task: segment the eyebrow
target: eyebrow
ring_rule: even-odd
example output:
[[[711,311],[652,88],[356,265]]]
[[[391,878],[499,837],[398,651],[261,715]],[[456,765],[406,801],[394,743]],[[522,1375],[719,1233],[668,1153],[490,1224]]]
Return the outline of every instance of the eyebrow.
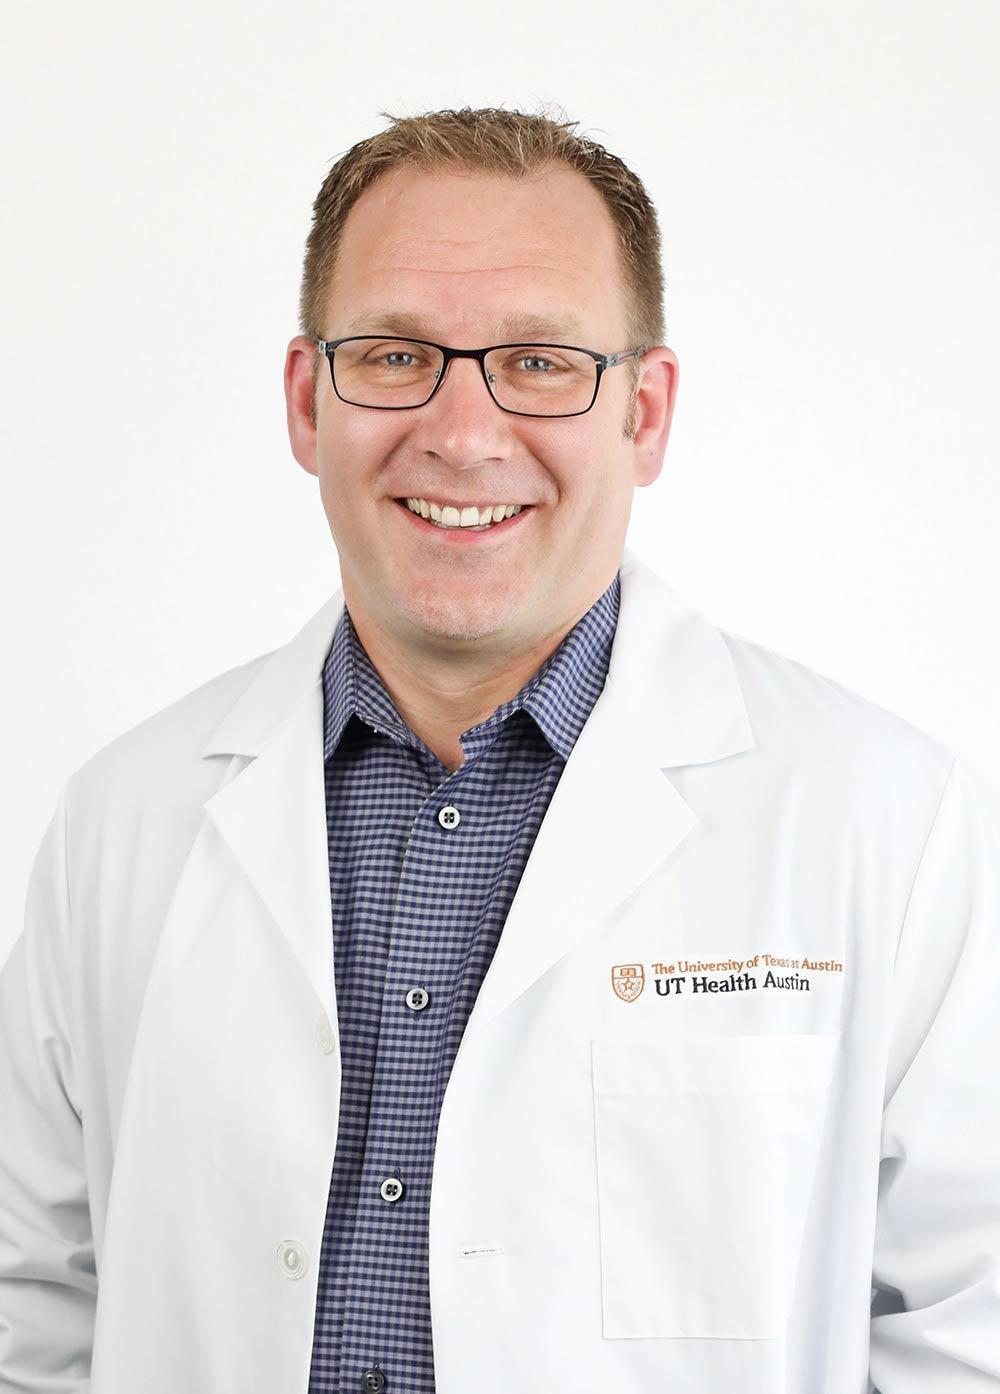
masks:
[[[495,323],[496,343],[541,341],[550,335],[574,338],[579,342],[587,333],[574,318],[557,319],[547,315],[528,312],[515,312],[505,316]],[[382,311],[378,312],[363,312],[350,321],[345,330],[346,334],[380,333],[384,332],[434,340],[435,330],[430,321],[421,315],[403,311]]]

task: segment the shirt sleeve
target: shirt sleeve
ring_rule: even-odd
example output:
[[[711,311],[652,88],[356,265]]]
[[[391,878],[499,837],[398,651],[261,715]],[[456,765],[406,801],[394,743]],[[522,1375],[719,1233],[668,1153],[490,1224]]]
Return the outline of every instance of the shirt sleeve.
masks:
[[[0,1348],[0,1394],[80,1394],[89,1387],[97,1283],[83,1152],[82,1117],[78,1106],[71,1021],[72,1012],[70,918],[66,857],[66,790],[44,835],[30,873],[24,927],[0,973]]]
[[[900,933],[890,996],[890,1039],[883,1118],[872,1278],[874,1297],[870,1327],[870,1381],[875,1394],[1000,1394],[1000,871],[1000,793],[957,756],[953,760],[919,864]]]

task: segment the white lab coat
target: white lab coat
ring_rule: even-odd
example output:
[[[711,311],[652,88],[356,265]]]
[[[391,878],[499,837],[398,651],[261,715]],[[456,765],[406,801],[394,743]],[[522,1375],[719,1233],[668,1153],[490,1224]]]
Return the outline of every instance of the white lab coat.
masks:
[[[969,1394],[1000,1390],[1000,795],[932,737],[801,664],[717,628],[626,548],[619,624],[606,685],[561,776],[461,1043],[440,1114],[430,1210],[430,1287],[438,1394],[642,1391],[681,1394]],[[338,591],[287,645],[217,677],[110,743],[68,779],[31,871],[26,923],[0,978],[0,1392],[55,1394],[306,1394],[320,1250],[338,1120],[339,1062],[323,781],[321,669],[344,598]]]

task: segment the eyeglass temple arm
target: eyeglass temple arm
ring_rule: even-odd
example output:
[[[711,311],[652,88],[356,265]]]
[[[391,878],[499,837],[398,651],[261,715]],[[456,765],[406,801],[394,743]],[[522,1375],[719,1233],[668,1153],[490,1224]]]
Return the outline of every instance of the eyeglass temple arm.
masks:
[[[609,368],[637,355],[641,355],[648,351],[647,347],[639,347],[631,350],[605,356],[604,361],[604,367]]]

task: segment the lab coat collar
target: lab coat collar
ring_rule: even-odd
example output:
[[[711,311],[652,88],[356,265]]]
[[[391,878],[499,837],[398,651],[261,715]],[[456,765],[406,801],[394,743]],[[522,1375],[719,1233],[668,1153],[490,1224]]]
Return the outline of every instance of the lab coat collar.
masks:
[[[504,723],[520,710],[528,712],[552,751],[567,760],[605,679],[619,611],[620,579],[617,573],[604,591],[515,695],[502,702],[491,714],[461,735],[466,759],[472,760],[495,741]],[[324,760],[329,760],[338,747],[352,715],[376,730],[388,733],[413,750],[426,750],[426,746],[402,718],[345,610],[341,615],[322,673],[324,696]]]
[[[621,604],[607,680],[570,755],[542,822],[461,1043],[459,1057],[480,1030],[518,997],[654,874],[699,820],[665,772],[668,768],[717,761],[755,746],[736,669],[721,633],[628,548],[621,559]],[[322,666],[344,603],[340,590],[326,602],[288,644],[263,657],[238,701],[214,730],[201,754],[235,756],[224,781],[205,805],[206,812],[283,933],[327,1013],[336,1039],[337,1021],[324,776]],[[199,914],[198,903],[218,903],[223,888],[202,886],[183,913]],[[213,874],[233,875],[231,860]]]
[[[636,553],[626,546],[620,564],[621,604],[606,685],[600,699],[621,717],[621,738],[637,741],[648,763],[661,769],[719,759],[753,747],[754,741],[742,692],[728,649],[719,631],[692,604],[660,578]],[[225,753],[259,757],[297,704],[309,699],[321,685],[322,668],[345,602],[342,587],[325,602],[289,642],[266,655],[242,695],[211,734],[200,753],[204,757]]]

